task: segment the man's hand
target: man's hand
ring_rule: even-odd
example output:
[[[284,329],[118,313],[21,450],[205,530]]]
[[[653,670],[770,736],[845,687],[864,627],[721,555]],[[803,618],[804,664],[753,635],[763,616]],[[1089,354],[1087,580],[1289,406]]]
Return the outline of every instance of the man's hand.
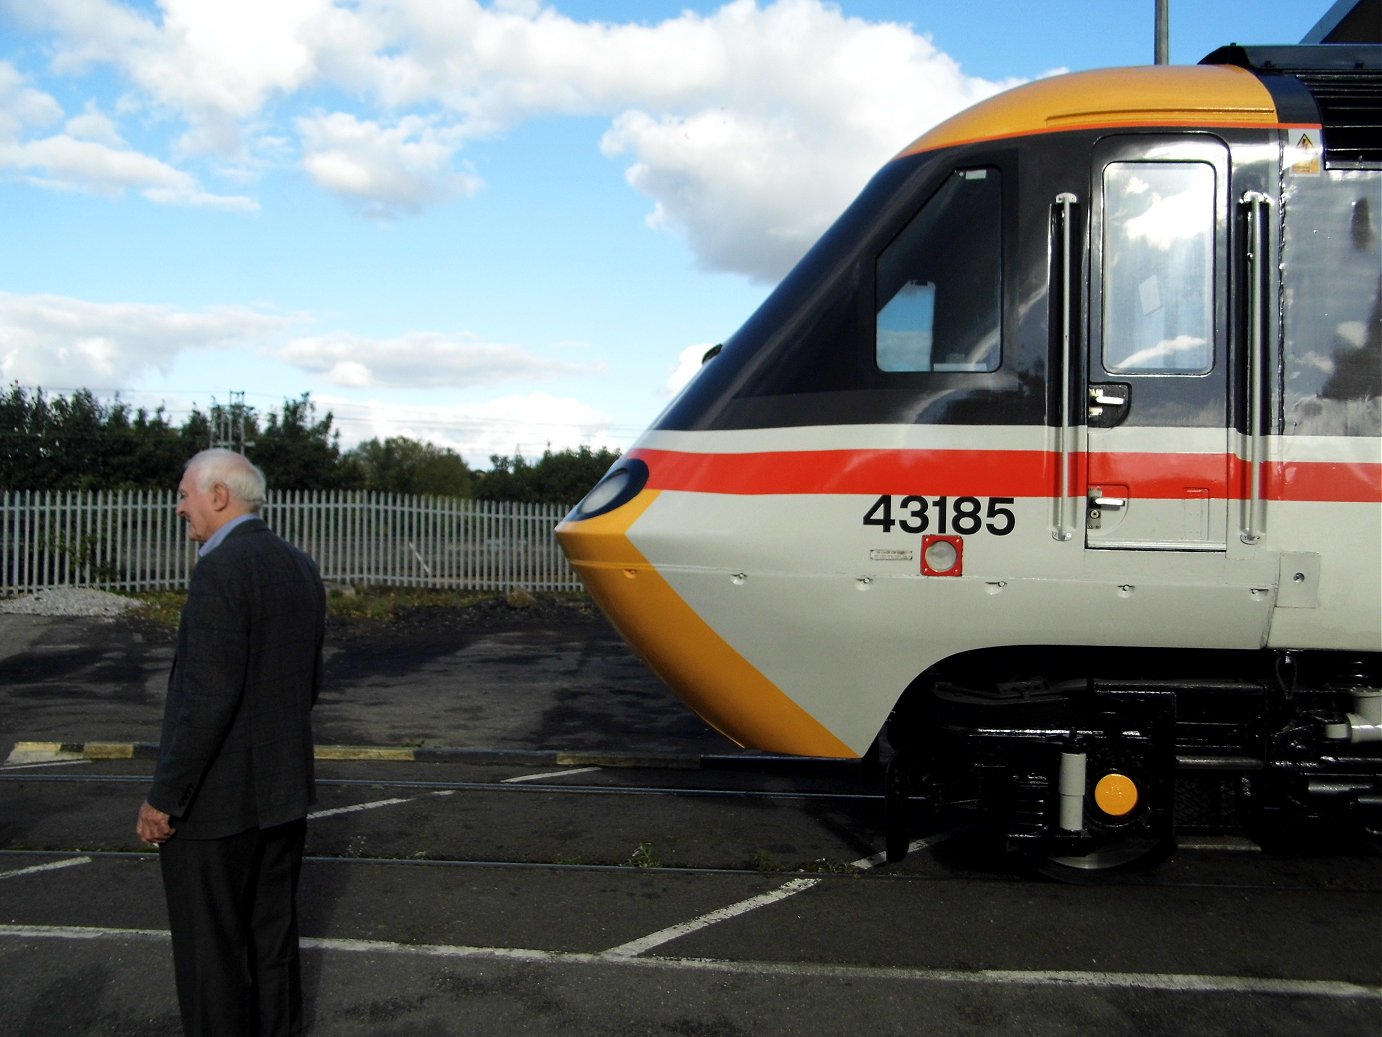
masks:
[[[139,811],[136,827],[136,833],[143,842],[149,845],[157,845],[165,842],[173,836],[175,830],[169,825],[170,815],[151,806],[148,802],[144,802]]]

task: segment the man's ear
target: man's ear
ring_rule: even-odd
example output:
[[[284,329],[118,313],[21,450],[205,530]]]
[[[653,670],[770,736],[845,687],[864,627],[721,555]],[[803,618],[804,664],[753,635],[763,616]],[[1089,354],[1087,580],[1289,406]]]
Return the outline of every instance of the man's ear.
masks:
[[[229,490],[223,483],[215,483],[212,488],[210,496],[212,505],[215,510],[219,511],[223,510],[229,506],[232,498]]]

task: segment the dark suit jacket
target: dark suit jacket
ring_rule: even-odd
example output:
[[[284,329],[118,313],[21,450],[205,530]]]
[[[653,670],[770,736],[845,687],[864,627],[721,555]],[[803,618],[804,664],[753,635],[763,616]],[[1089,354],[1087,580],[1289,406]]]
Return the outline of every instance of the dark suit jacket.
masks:
[[[304,818],[315,795],[310,711],[321,688],[326,593],[312,559],[276,535],[257,517],[236,526],[216,548],[197,561],[190,579],[188,601],[182,612],[162,728],[158,762],[148,803],[172,816],[177,839],[210,839]]]

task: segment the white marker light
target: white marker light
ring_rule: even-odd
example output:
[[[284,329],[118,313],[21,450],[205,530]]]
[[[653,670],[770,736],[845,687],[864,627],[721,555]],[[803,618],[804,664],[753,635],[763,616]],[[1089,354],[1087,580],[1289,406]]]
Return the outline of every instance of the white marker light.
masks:
[[[962,574],[963,541],[962,537],[942,536],[928,536],[923,539],[922,554],[922,574],[934,576],[957,576]]]

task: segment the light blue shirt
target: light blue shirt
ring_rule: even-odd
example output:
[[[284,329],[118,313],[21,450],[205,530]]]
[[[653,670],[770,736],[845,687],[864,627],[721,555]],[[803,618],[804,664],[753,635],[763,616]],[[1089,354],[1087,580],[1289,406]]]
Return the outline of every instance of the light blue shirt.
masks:
[[[237,517],[228,522],[213,534],[200,548],[198,552],[198,557],[203,557],[220,545],[233,529],[247,521],[262,519],[258,513],[248,513]]]

